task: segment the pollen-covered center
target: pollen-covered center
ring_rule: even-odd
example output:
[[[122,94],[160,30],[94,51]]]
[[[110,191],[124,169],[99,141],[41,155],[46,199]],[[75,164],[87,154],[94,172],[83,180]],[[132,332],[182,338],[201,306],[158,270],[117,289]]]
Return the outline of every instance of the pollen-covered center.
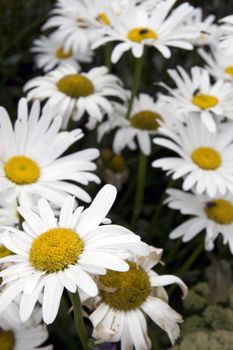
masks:
[[[221,224],[225,225],[230,224],[233,222],[233,207],[232,203],[226,200],[222,199],[216,199],[210,201],[206,203],[205,210],[206,214],[209,219]]]
[[[151,40],[156,40],[158,37],[157,33],[151,29],[150,28],[138,27],[133,29],[128,32],[128,39],[134,42],[138,42],[139,43],[143,41],[144,40],[153,39]]]
[[[69,266],[76,263],[83,249],[84,245],[78,234],[70,229],[64,228],[55,228],[47,231],[43,233],[33,241],[30,251],[29,255],[29,259],[33,267],[38,270],[42,271],[46,271],[47,273],[51,273],[63,270]]]
[[[218,168],[221,165],[222,161],[221,156],[215,149],[208,147],[201,147],[196,149],[195,149],[192,153],[191,157],[194,163],[204,170],[214,170]]]
[[[100,295],[103,301],[103,302],[116,309],[121,310],[127,311],[135,309],[139,307],[146,300],[150,293],[151,288],[149,278],[146,272],[142,268],[137,266],[134,262],[128,262],[130,267],[129,271],[125,272],[108,271],[106,275],[100,277],[100,282],[101,288]]]
[[[97,20],[100,20],[98,21],[106,25],[110,25],[110,21],[108,17],[105,13],[101,13],[97,16]]]
[[[71,74],[61,78],[57,83],[57,86],[58,90],[69,96],[73,98],[84,97],[91,95],[94,91],[94,87],[92,83],[89,79],[82,75],[76,74]]]
[[[57,49],[56,52],[56,57],[59,59],[66,59],[71,57],[73,53],[71,49],[70,49],[67,51],[65,51],[63,47],[61,47]]]
[[[161,116],[155,112],[149,111],[142,111],[133,115],[130,120],[132,126],[139,129],[146,130],[157,130],[157,129],[159,126],[158,120],[160,119],[161,121]]]
[[[197,106],[203,110],[205,110],[211,108],[215,106],[219,103],[219,101],[217,97],[206,94],[196,94],[192,99],[192,103]]]
[[[229,75],[233,78],[233,66],[228,66],[230,67],[226,67],[224,71],[225,71],[225,73]]]
[[[36,182],[40,176],[40,169],[38,165],[35,161],[28,157],[22,156],[14,156],[7,161],[4,166],[5,174],[8,179],[16,184],[21,185],[31,184]]]
[[[0,350],[13,350],[15,346],[15,337],[14,333],[10,330],[6,331],[0,328]]]

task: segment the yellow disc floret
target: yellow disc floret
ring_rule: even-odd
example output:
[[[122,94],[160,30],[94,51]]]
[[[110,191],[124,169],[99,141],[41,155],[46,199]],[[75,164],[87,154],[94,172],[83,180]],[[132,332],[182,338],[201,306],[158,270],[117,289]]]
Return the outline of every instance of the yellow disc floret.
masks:
[[[157,130],[157,129],[159,126],[158,120],[159,118],[161,121],[161,116],[158,114],[154,112],[150,111],[142,111],[133,115],[130,120],[132,126],[139,129],[146,130]]]
[[[3,245],[0,245],[0,258],[2,258],[8,256],[12,254],[12,252]]]
[[[15,336],[13,332],[9,330],[7,331],[4,330],[0,328],[0,350],[13,350],[15,346]]]
[[[139,43],[143,41],[144,40],[149,40],[147,39],[155,40],[159,37],[158,36],[156,33],[156,32],[149,28],[139,27],[133,29],[128,32],[128,39],[134,42],[138,42]]]
[[[192,99],[192,103],[200,108],[200,109],[205,110],[211,108],[215,106],[219,103],[219,101],[217,97],[205,94],[196,94]]]
[[[30,158],[23,156],[17,156],[10,158],[5,164],[4,168],[6,177],[11,181],[18,185],[22,185],[35,183],[38,179],[40,176],[40,169],[38,165],[35,161]]]
[[[69,266],[76,263],[83,249],[84,245],[78,234],[70,229],[64,228],[55,228],[47,231],[43,233],[33,241],[30,251],[29,255],[29,259],[33,267],[41,271],[46,271],[47,273],[51,273],[63,270]]]
[[[105,13],[101,13],[97,16],[97,20],[98,20],[102,23],[106,25],[110,25],[110,21],[106,14]]]
[[[195,149],[192,153],[191,157],[194,163],[204,170],[214,170],[218,168],[221,165],[222,161],[221,156],[215,149],[208,147],[201,147],[196,149]]]
[[[73,54],[71,49],[67,50],[69,51],[64,51],[64,49],[65,48],[61,47],[57,49],[56,52],[56,57],[59,59],[63,59],[61,60],[69,58],[73,55],[71,54]]]
[[[230,67],[225,68],[225,70],[224,70],[226,74],[231,75],[229,76],[233,77],[233,66],[228,66]]]
[[[91,95],[94,91],[94,87],[92,83],[89,79],[82,75],[76,74],[72,74],[65,76],[62,78],[57,82],[57,86],[58,90],[69,96],[73,98],[84,97]]]
[[[205,207],[205,211],[208,218],[220,224],[227,225],[232,223],[233,221],[233,207],[232,203],[226,200],[220,199],[215,199],[215,200],[208,201]]]
[[[128,262],[130,267],[129,271],[125,272],[108,271],[106,275],[100,277],[100,283],[101,287],[100,295],[103,301],[103,302],[116,309],[121,310],[127,311],[135,309],[141,306],[150,294],[151,288],[149,278],[146,272],[142,268],[137,266],[134,262]]]

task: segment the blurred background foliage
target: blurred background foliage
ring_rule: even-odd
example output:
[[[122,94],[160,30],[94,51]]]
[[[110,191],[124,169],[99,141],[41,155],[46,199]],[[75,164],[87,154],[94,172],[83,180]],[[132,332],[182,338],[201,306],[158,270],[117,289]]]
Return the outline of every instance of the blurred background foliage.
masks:
[[[146,242],[165,249],[164,258],[167,267],[160,267],[162,273],[174,273],[183,278],[188,285],[195,285],[198,281],[208,280],[210,287],[216,292],[211,297],[213,302],[221,302],[227,307],[226,301],[222,300],[224,295],[223,291],[226,282],[232,283],[231,266],[225,261],[232,261],[232,256],[227,248],[220,243],[215,250],[217,260],[203,251],[203,234],[195,238],[191,244],[184,245],[179,240],[173,241],[168,239],[169,232],[185,219],[176,212],[162,206],[165,196],[164,192],[167,186],[175,186],[160,170],[152,169],[150,165],[152,159],[164,155],[168,151],[154,147],[153,153],[149,161],[144,206],[136,230]],[[18,99],[23,95],[22,87],[31,77],[41,74],[35,68],[33,62],[33,56],[30,51],[33,40],[41,34],[40,30],[55,2],[54,0],[0,0],[0,104],[9,110],[13,120],[15,119]],[[147,50],[140,90],[154,95],[161,88],[153,83],[167,80],[166,68],[174,67],[178,64],[188,69],[193,65],[202,63],[198,56],[196,51],[174,50],[171,60],[166,60],[154,50]],[[112,219],[119,224],[128,225],[132,214],[132,203],[136,185],[136,177],[138,156],[136,152],[125,151],[124,155],[129,171],[129,178],[119,194],[112,212]],[[51,326],[52,341],[58,344],[54,349],[75,349],[74,344],[68,344],[70,336],[74,334],[70,317],[67,313],[68,305],[63,305],[56,324]],[[233,0],[189,0],[191,4],[197,7],[202,7],[205,15],[215,14],[217,19],[233,12]],[[122,59],[118,65],[113,68],[113,72],[122,78],[127,87],[130,88],[132,76],[132,58],[128,52]],[[150,332],[156,350],[168,348],[167,338],[153,325]],[[184,344],[174,349],[193,349],[206,350],[214,348],[205,348],[191,347],[193,333],[184,329],[183,332],[188,340],[184,340]],[[222,330],[229,330],[228,328],[208,327],[205,323],[205,327],[199,335],[200,343],[208,341],[207,327],[212,332]],[[96,146],[96,135],[94,131],[87,135],[82,142],[81,147],[87,147]],[[94,65],[104,65],[104,53],[101,47],[96,54]],[[197,288],[194,292],[199,296],[198,302],[207,303]],[[104,147],[111,147],[111,134],[104,142]],[[172,304],[176,304],[180,297],[179,293],[176,289],[174,296],[179,295],[179,298],[173,297]],[[90,192],[93,196],[97,191],[96,186],[90,186]],[[184,308],[179,304],[174,306],[184,312]],[[103,180],[103,172],[100,167],[99,174]],[[191,309],[196,306],[189,300]],[[173,294],[173,287],[168,293]],[[180,184],[176,182],[176,186],[180,188]],[[218,262],[223,258],[223,264]],[[195,323],[196,319],[190,319]],[[69,329],[68,334],[64,331]],[[231,321],[233,315],[231,310]],[[197,299],[195,294],[193,299]],[[207,322],[205,318],[202,322]],[[190,320],[186,328],[190,325]],[[200,331],[195,328],[195,332]]]

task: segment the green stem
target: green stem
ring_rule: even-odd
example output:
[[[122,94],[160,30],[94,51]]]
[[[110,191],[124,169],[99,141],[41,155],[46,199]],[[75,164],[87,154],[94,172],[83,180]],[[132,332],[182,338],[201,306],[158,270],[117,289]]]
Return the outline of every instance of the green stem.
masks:
[[[199,256],[203,251],[204,247],[203,241],[202,241],[193,252],[186,262],[182,267],[178,273],[176,274],[181,278],[183,278],[186,273],[190,268]],[[172,294],[175,288],[175,286],[174,285],[169,288],[169,293]]]
[[[110,73],[112,69],[111,53],[112,55],[112,43],[110,42],[106,44],[104,48],[105,48],[105,64],[109,71]]]
[[[89,350],[90,348],[88,344],[89,339],[85,328],[83,317],[82,307],[80,299],[78,292],[77,293],[73,293],[69,292],[69,297],[71,301],[73,308],[74,314],[74,318],[76,330],[78,335],[80,339],[84,350]]]
[[[132,229],[135,229],[136,223],[140,215],[141,209],[143,202],[144,196],[145,182],[147,167],[147,156],[145,155],[141,152],[139,156],[138,168],[137,181],[136,193],[135,197],[133,214],[131,224]]]
[[[138,91],[138,89],[140,81],[143,65],[143,54],[142,57],[136,59],[135,62],[135,68],[133,82],[132,88],[131,95],[130,99],[126,116],[127,120],[130,116],[130,115],[132,108],[134,99]]]

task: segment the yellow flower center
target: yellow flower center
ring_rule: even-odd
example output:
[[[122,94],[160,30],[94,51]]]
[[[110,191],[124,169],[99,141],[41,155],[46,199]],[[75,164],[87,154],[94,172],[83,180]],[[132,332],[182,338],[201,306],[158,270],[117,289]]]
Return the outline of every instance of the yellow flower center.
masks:
[[[12,254],[12,252],[4,246],[2,245],[0,245],[0,258],[2,258],[8,256]]]
[[[46,271],[47,273],[51,273],[63,270],[69,266],[76,263],[79,257],[82,252],[84,246],[83,242],[77,234],[73,231],[69,229],[63,228],[54,228],[47,231],[43,233],[33,241],[30,251],[29,256],[29,260],[34,268],[41,271]]]
[[[159,37],[158,36],[155,31],[154,31],[151,29],[142,27],[138,27],[133,29],[128,32],[128,39],[134,42],[138,42],[139,43],[143,41],[144,40],[150,39],[155,40]]]
[[[64,51],[63,47],[61,47],[57,49],[56,52],[56,57],[59,59],[66,59],[71,57],[72,55],[73,54],[71,49],[66,52]]]
[[[233,66],[228,66],[230,67],[225,68],[225,73],[231,76],[232,78],[233,76]]]
[[[138,308],[146,300],[150,293],[151,289],[149,278],[146,272],[142,268],[137,266],[134,262],[129,262],[130,267],[129,271],[125,272],[108,271],[106,275],[99,277],[101,288],[100,295],[103,301],[104,302],[113,308],[120,310],[129,311]]]
[[[110,25],[110,21],[106,14],[104,13],[100,13],[97,17],[98,20],[102,23],[106,25]]]
[[[227,224],[231,224],[233,221],[233,205],[229,201],[221,199],[217,199],[206,203],[205,211],[208,218],[220,224],[227,225]]]
[[[65,76],[58,81],[57,84],[58,90],[69,96],[73,98],[84,97],[91,95],[94,91],[94,87],[92,83],[89,79],[84,76],[77,74],[71,74],[66,76]]]
[[[13,332],[9,330],[7,331],[6,331],[0,328],[0,350],[13,350],[15,345],[15,337]]]
[[[123,172],[126,167],[126,164],[124,159],[121,155],[117,155],[112,152],[112,151],[108,149],[104,149],[106,150],[103,150],[101,155],[103,163],[105,167],[111,170],[115,173],[119,173]]]
[[[7,161],[4,167],[6,177],[11,181],[15,183],[15,184],[22,185],[34,183],[37,181],[40,176],[40,169],[38,165],[35,161],[30,158],[23,156],[14,156]]]
[[[205,147],[202,147],[195,149],[192,153],[191,157],[194,163],[204,170],[214,170],[218,168],[221,165],[222,161],[220,154],[215,150],[213,148]]]
[[[197,106],[203,110],[205,110],[213,107],[217,105],[219,102],[218,98],[217,98],[214,96],[209,95],[205,94],[198,94],[192,97],[192,103]]]
[[[156,130],[159,126],[158,119],[161,119],[161,116],[158,114],[154,112],[150,111],[141,111],[143,112],[139,112],[132,116],[130,120],[132,126],[139,129],[146,130]]]

